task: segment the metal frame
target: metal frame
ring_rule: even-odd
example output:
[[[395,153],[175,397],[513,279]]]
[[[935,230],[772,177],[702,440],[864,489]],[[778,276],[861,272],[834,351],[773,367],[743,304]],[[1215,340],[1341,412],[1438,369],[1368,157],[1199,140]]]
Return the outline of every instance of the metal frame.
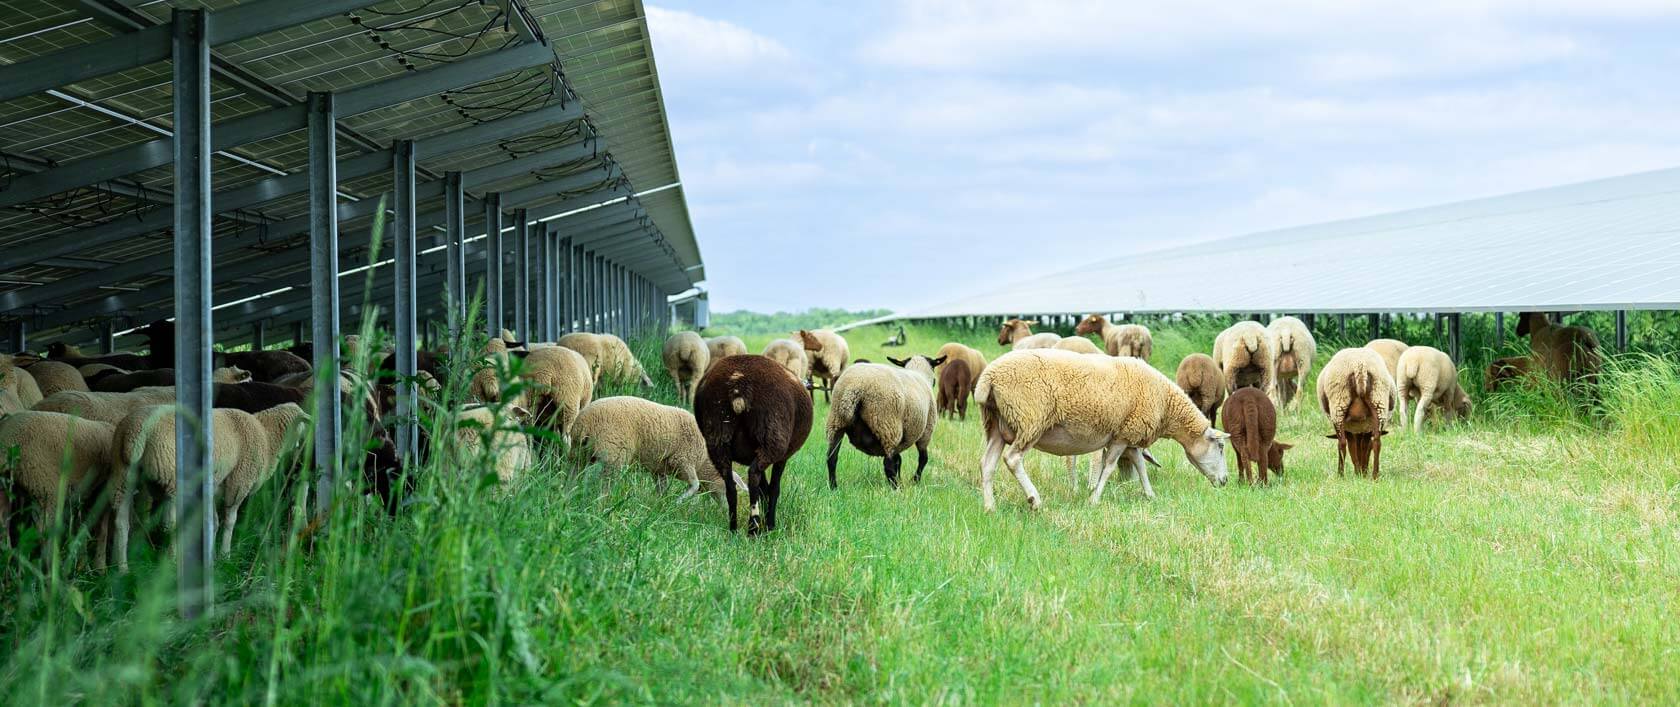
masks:
[[[530,222],[527,218],[527,210],[523,208],[514,209],[514,220],[513,235],[515,247],[514,252],[514,332],[519,341],[532,339],[531,322]]]
[[[394,149],[394,182],[395,200],[393,277],[395,286],[393,315],[395,319],[394,336],[397,382],[397,432],[395,440],[399,456],[406,462],[413,461],[418,450],[416,419],[418,409],[415,384],[417,348],[416,279],[416,231],[415,184],[416,146],[413,141],[405,140],[397,143]]]
[[[336,132],[333,95],[313,92],[309,95],[310,257],[310,319],[312,323],[313,365],[318,377],[316,389],[327,390],[337,386],[336,373],[339,369],[339,347],[331,342],[339,342],[338,233]],[[342,413],[340,396],[318,395],[314,405],[314,456],[318,471],[316,487],[316,514],[323,517],[330,508],[335,489],[342,476]]]

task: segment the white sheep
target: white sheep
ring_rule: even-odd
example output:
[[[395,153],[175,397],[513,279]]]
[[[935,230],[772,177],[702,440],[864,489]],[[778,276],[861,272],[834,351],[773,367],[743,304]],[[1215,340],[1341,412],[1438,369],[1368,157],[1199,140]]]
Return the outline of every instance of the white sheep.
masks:
[[[1024,453],[1035,448],[1058,456],[1075,456],[1102,450],[1101,472],[1089,501],[1099,503],[1104,486],[1123,456],[1140,481],[1145,497],[1154,497],[1145,466],[1148,447],[1163,436],[1179,442],[1191,463],[1215,485],[1226,484],[1227,474],[1224,446],[1228,435],[1215,429],[1174,382],[1138,358],[1083,355],[1054,350],[1013,351],[990,364],[976,387],[975,398],[980,405],[988,444],[981,462],[983,503],[987,510],[995,509],[991,478],[1000,457],[1004,457],[1028,497],[1029,506],[1036,509],[1042,502],[1023,465]]]
[[[1393,339],[1376,339],[1367,343],[1365,347],[1378,353],[1382,360],[1391,378],[1396,377],[1398,372],[1398,360],[1410,346],[1404,342]]]
[[[452,421],[454,466],[459,469],[473,469],[488,456],[501,484],[506,487],[518,479],[522,472],[535,464],[535,455],[530,437],[519,427],[518,418],[526,414],[522,407],[508,406],[501,408],[510,415],[500,417],[495,409],[482,405],[467,405],[455,414]]]
[[[10,393],[23,409],[30,409],[44,397],[34,377],[24,368],[16,365],[13,356],[0,354],[0,390]]]
[[[933,393],[935,369],[947,360],[943,358],[931,359],[918,355],[905,360],[888,358],[892,366],[871,363],[857,364],[849,368],[834,384],[833,399],[826,422],[828,448],[827,465],[831,490],[837,487],[836,469],[842,439],[849,439],[854,447],[868,455],[882,457],[886,479],[892,487],[898,488],[902,452],[914,445],[918,454],[915,481],[919,483],[928,459],[928,449],[938,416]]]
[[[1146,326],[1136,324],[1114,325],[1100,314],[1089,314],[1076,326],[1075,333],[1081,336],[1096,333],[1103,339],[1105,352],[1111,356],[1129,356],[1148,360],[1152,354],[1152,334]]]
[[[778,363],[802,383],[809,378],[810,362],[802,345],[789,339],[775,339],[768,343],[762,351],[762,355]]]
[[[573,427],[573,436],[580,447],[588,450],[591,462],[600,462],[608,472],[616,472],[634,464],[651,473],[662,492],[672,476],[680,477],[688,483],[680,498],[684,500],[699,493],[703,483],[721,504],[724,500],[722,479],[710,461],[705,443],[693,414],[687,410],[635,397],[619,396],[593,400],[581,410]],[[737,489],[746,489],[745,481],[737,475],[734,480]]]
[[[87,512],[106,487],[112,467],[113,426],[102,422],[80,419],[60,413],[24,411],[8,414],[0,420],[0,451],[17,448],[16,463],[11,469],[11,484],[34,500],[38,508],[39,527],[44,535],[53,522],[53,515],[62,503],[65,510]],[[106,550],[104,538],[97,538],[94,547],[94,567],[104,567]],[[61,489],[69,494],[60,499]],[[102,523],[99,535],[106,534]]]
[[[1274,347],[1274,387],[1270,394],[1279,410],[1298,409],[1312,368],[1316,350],[1316,341],[1308,328],[1298,317],[1284,316],[1273,320],[1266,327]]]
[[[673,334],[667,338],[662,347],[662,362],[666,371],[677,387],[679,402],[684,405],[691,404],[694,391],[709,365],[711,355],[707,343],[697,333],[690,331],[681,331]]]
[[[1037,334],[1032,334],[1031,327],[1039,324],[1038,320],[1023,320],[1016,318],[1010,318],[1002,323],[999,334],[998,341],[999,346],[1008,346],[1016,350],[1054,347],[1061,339],[1059,335],[1049,332]]]
[[[798,330],[797,335],[806,352],[809,365],[807,385],[814,388],[816,379],[822,380],[826,399],[831,399],[832,388],[836,379],[843,374],[850,362],[849,345],[844,337],[831,330]]]
[[[704,340],[708,353],[708,361],[716,361],[729,356],[738,355],[745,355],[749,352],[745,344],[740,338],[735,336],[726,335],[708,338]],[[705,374],[703,369],[701,375]]]
[[[1448,420],[1466,417],[1471,413],[1473,403],[1458,381],[1456,367],[1448,354],[1430,346],[1411,346],[1399,357],[1395,382],[1398,401],[1398,419],[1403,429],[1407,419],[1408,399],[1417,399],[1417,404],[1412,426],[1414,432],[1420,431],[1427,410],[1433,406]]]
[[[519,377],[527,386],[523,399],[539,425],[545,426],[561,436],[564,444],[571,445],[571,428],[579,411],[593,399],[593,377],[588,363],[580,353],[569,348],[557,346],[533,350],[526,356]]]
[[[564,334],[558,341],[559,346],[571,349],[581,354],[589,365],[597,384],[604,380],[616,383],[623,383],[638,379],[645,388],[654,386],[640,363],[623,340],[613,334],[600,334],[581,332]]]
[[[1227,393],[1233,393],[1241,387],[1256,387],[1268,393],[1274,389],[1275,371],[1274,343],[1263,325],[1253,321],[1243,321],[1235,324],[1221,332],[1215,339],[1212,356],[1222,372]]]
[[[298,405],[289,402],[254,414],[231,408],[213,409],[211,475],[215,489],[215,502],[221,554],[229,553],[240,508],[248,496],[270,478],[283,458],[296,448],[304,436],[296,433],[308,417]],[[120,570],[127,571],[127,548],[134,495],[141,484],[159,491],[165,502],[176,494],[176,437],[175,416],[172,406],[141,406],[117,424],[113,444],[118,472],[113,475],[116,502],[115,513],[115,556]],[[164,515],[164,526],[172,532],[177,520],[170,512]]]
[[[1338,351],[1320,372],[1317,392],[1320,405],[1332,424],[1333,432],[1329,437],[1338,440],[1338,475],[1344,472],[1346,459],[1351,453],[1356,474],[1365,474],[1369,465],[1371,479],[1376,479],[1380,471],[1381,436],[1388,434],[1386,427],[1394,405],[1395,385],[1378,353],[1368,348],[1351,348]]]
[[[121,421],[136,409],[145,406],[173,403],[175,399],[174,387],[147,387],[124,393],[64,391],[49,396],[33,407],[34,410],[64,413],[91,420],[95,420],[114,425]]]
[[[59,361],[42,360],[28,366],[28,373],[35,381],[43,398],[61,391],[72,391],[87,392],[89,389],[84,379],[74,366]]]
[[[1108,355],[1090,340],[1082,336],[1060,338],[1051,348],[1082,354],[1091,354]]]

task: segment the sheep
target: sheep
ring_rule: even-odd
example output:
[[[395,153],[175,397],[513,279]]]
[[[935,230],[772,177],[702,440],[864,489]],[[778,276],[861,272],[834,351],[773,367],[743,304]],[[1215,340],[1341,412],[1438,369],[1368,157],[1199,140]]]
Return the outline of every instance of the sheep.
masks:
[[[285,404],[254,414],[239,410],[220,408],[213,410],[211,468],[206,470],[211,475],[215,489],[215,502],[221,554],[230,553],[233,533],[240,508],[248,496],[270,478],[282,459],[297,447],[303,436],[294,432],[309,418],[296,404]],[[115,554],[120,571],[127,571],[127,547],[134,494],[142,484],[160,491],[163,499],[173,498],[176,491],[176,439],[175,418],[168,406],[148,406],[137,409],[117,424],[113,442],[116,465],[125,471],[112,484],[116,487],[115,530]],[[166,512],[164,526],[173,531],[176,520]],[[138,473],[132,484],[129,479],[128,468]]]
[[[1181,361],[1175,372],[1175,382],[1188,396],[1196,408],[1208,418],[1211,424],[1216,422],[1218,410],[1225,397],[1225,387],[1223,375],[1212,357],[1202,353],[1191,353]]]
[[[1103,350],[1099,348],[1089,339],[1082,337],[1066,337],[1059,340],[1050,348],[1068,351],[1081,354],[1095,354],[1106,355]]]
[[[1265,327],[1254,321],[1243,321],[1233,325],[1220,333],[1215,339],[1212,357],[1222,372],[1225,390],[1233,394],[1239,387],[1252,386],[1268,392],[1274,389],[1275,371],[1274,345]]]
[[[1400,356],[1409,348],[1409,345],[1401,341],[1393,339],[1376,339],[1367,343],[1365,347],[1378,353],[1384,362],[1385,368],[1393,379],[1397,374],[1397,367]]]
[[[10,414],[30,409],[30,407],[23,404],[13,392],[0,388],[0,417]]]
[[[941,415],[965,420],[969,396],[973,389],[975,378],[967,361],[963,359],[950,359],[940,371],[936,391],[936,408]]]
[[[764,356],[731,356],[713,363],[696,391],[695,416],[714,468],[723,478],[731,533],[738,529],[734,462],[748,465],[747,483],[750,501],[749,536],[774,529],[782,475],[790,458],[801,449],[811,430],[813,411],[811,395],[784,368]]]
[[[636,397],[620,396],[594,400],[581,410],[573,427],[573,435],[580,446],[589,450],[591,464],[599,461],[607,471],[617,471],[635,463],[653,475],[662,492],[671,476],[681,476],[688,484],[678,500],[685,500],[699,493],[704,482],[720,503],[724,503],[722,479],[712,466],[705,443],[693,413],[682,408],[664,405]],[[738,487],[745,487],[746,483],[737,476],[733,483]]]
[[[117,353],[94,356],[85,355],[78,347],[64,342],[54,342],[48,345],[48,358],[76,366],[91,364],[106,364],[129,370],[147,368],[148,357],[140,354]]]
[[[987,359],[981,351],[957,342],[947,342],[935,353],[935,357],[945,357],[950,363],[960,359],[967,362],[971,376],[977,379],[987,365]]]
[[[108,375],[114,373],[126,373],[130,371],[109,364],[101,363],[90,363],[79,366],[77,370],[83,377],[84,381],[91,385],[95,376]]]
[[[725,335],[716,337],[706,338],[704,342],[708,352],[708,362],[714,362],[728,356],[749,354],[746,344],[738,337]]]
[[[582,332],[564,334],[558,341],[559,346],[571,349],[581,354],[590,366],[594,380],[598,384],[604,380],[619,384],[638,378],[643,386],[651,388],[653,384],[640,363],[623,340],[613,334],[597,334]]]
[[[1284,316],[1273,320],[1265,327],[1275,346],[1274,358],[1275,364],[1273,398],[1279,410],[1299,409],[1306,382],[1308,381],[1316,351],[1316,342],[1308,327],[1298,317]]]
[[[32,408],[39,411],[64,413],[87,419],[113,424],[118,423],[139,407],[172,403],[176,400],[173,387],[143,388],[125,393],[62,391],[44,399]]]
[[[17,365],[14,357],[0,354],[0,389],[11,395],[13,399],[21,405],[21,409],[29,409],[41,401],[44,397],[35,378],[24,368]]]
[[[848,343],[841,335],[830,330],[798,330],[797,335],[806,352],[809,365],[807,384],[814,391],[816,379],[822,379],[825,400],[830,400],[834,382],[845,370],[850,356]]]
[[[1051,333],[1032,334],[1031,327],[1039,324],[1038,320],[1030,320],[1026,321],[1016,318],[1010,318],[1002,323],[997,341],[1000,346],[1009,347],[1013,350],[1040,348],[1052,348],[1061,338],[1058,334]]]
[[[212,352],[212,367],[234,366],[250,372],[253,380],[264,382],[271,382],[289,373],[306,372],[312,369],[308,361],[288,351],[247,351],[243,352]],[[161,319],[135,332],[148,338],[150,349],[149,365],[124,366],[131,368],[144,368],[159,369],[175,366],[175,323]]]
[[[1485,380],[1484,387],[1487,392],[1495,392],[1503,383],[1525,377],[1534,371],[1535,367],[1532,357],[1526,356],[1515,356],[1496,359],[1489,364],[1485,370]]]
[[[1268,397],[1256,388],[1243,388],[1232,394],[1223,404],[1226,432],[1231,436],[1231,445],[1237,454],[1239,478],[1247,483],[1269,484],[1268,471],[1283,474],[1283,453],[1293,445],[1275,441],[1277,423],[1276,408]]]
[[[1396,384],[1399,424],[1404,429],[1407,419],[1408,399],[1414,398],[1418,400],[1412,427],[1413,432],[1420,431],[1427,409],[1434,406],[1449,420],[1469,416],[1473,403],[1458,382],[1456,366],[1447,354],[1429,346],[1414,346],[1409,348],[1398,358]]]
[[[16,461],[10,470],[10,485],[33,499],[40,510],[38,516],[39,528],[44,536],[62,505],[65,510],[86,512],[106,486],[112,466],[112,444],[114,427],[108,423],[79,419],[62,413],[22,411],[0,417],[0,450],[17,449]],[[96,540],[94,566],[103,568],[106,548],[102,540]],[[0,513],[0,533],[6,533],[8,526]],[[61,488],[71,495],[60,499]]]
[[[474,371],[469,380],[467,393],[472,399],[482,403],[492,403],[501,402],[501,387],[504,377],[510,376],[512,371],[511,362],[512,358],[504,339],[489,339],[485,346],[486,362]],[[394,407],[394,386],[392,392]]]
[[[76,367],[60,361],[40,360],[28,366],[29,375],[34,379],[43,398],[61,391],[73,391],[86,392],[90,389]]]
[[[1338,474],[1344,474],[1347,456],[1352,456],[1356,475],[1367,475],[1374,480],[1380,475],[1381,437],[1388,434],[1387,427],[1394,404],[1395,386],[1379,353],[1369,348],[1351,348],[1338,351],[1319,374],[1317,392],[1320,405],[1332,424],[1333,433],[1327,436],[1338,441]]]
[[[1566,384],[1580,381],[1591,382],[1596,376],[1601,365],[1600,345],[1595,333],[1589,328],[1577,326],[1560,326],[1552,323],[1549,316],[1542,312],[1522,312],[1516,330],[1517,336],[1529,336],[1533,362],[1538,364],[1538,369],[1553,379]]]
[[[837,489],[836,471],[842,439],[849,439],[853,446],[867,455],[882,457],[885,475],[890,487],[898,488],[901,452],[914,445],[919,456],[914,480],[919,483],[928,459],[928,449],[937,419],[933,393],[935,370],[946,360],[912,356],[904,360],[887,357],[893,365],[863,364],[852,367],[835,382],[834,398],[826,419],[828,475],[831,489]]]
[[[1228,435],[1215,429],[1173,382],[1140,359],[1075,354],[1056,350],[1030,350],[1009,352],[988,366],[976,385],[975,400],[979,403],[988,444],[981,461],[983,506],[988,512],[995,509],[991,475],[1002,456],[1027,495],[1029,507],[1037,510],[1042,502],[1022,463],[1026,451],[1036,448],[1057,456],[1074,456],[1103,450],[1101,470],[1089,501],[1097,504],[1108,479],[1123,456],[1138,477],[1146,497],[1154,497],[1145,466],[1147,447],[1163,436],[1181,443],[1190,462],[1216,486],[1227,483],[1224,445]]]
[[[472,469],[487,456],[493,461],[492,467],[504,488],[516,481],[523,471],[536,463],[531,437],[513,421],[499,415],[495,408],[475,404],[464,407],[454,415],[451,427],[454,433],[454,466],[459,469]],[[502,408],[516,418],[527,413],[522,408],[507,406]]]
[[[1084,317],[1076,327],[1075,333],[1082,336],[1094,333],[1099,334],[1103,340],[1105,352],[1111,356],[1129,356],[1149,360],[1152,353],[1152,335],[1147,327],[1135,324],[1115,325],[1108,322],[1106,318],[1098,314],[1089,314]]]
[[[91,390],[97,392],[128,392],[142,387],[175,386],[175,369],[165,368],[121,373],[114,373],[103,376],[90,386]],[[212,370],[212,382],[228,384],[239,383],[251,380],[250,373],[236,367],[224,367]],[[308,376],[308,373],[298,374]]]
[[[580,410],[593,399],[593,377],[588,363],[581,354],[569,348],[558,346],[533,350],[526,356],[519,378],[528,386],[524,397],[536,423],[545,426],[559,435],[566,446],[572,444],[571,429]]]
[[[785,367],[796,379],[803,382],[809,378],[809,372],[810,364],[804,348],[801,344],[788,339],[777,339],[767,343],[761,354]]]
[[[678,399],[680,404],[686,405],[691,404],[695,387],[709,364],[711,355],[705,341],[697,334],[691,331],[683,331],[673,334],[667,338],[662,347],[662,363],[678,389]]]

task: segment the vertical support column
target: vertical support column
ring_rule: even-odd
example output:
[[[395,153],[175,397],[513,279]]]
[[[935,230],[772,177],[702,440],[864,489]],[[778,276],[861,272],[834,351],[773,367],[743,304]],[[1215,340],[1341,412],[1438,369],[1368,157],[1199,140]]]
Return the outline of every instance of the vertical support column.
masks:
[[[1434,314],[1434,337],[1436,342],[1439,343],[1442,341],[1444,321],[1448,315],[1441,313]]]
[[[502,294],[502,230],[501,197],[500,192],[485,195],[484,202],[486,238],[485,244],[486,254],[485,288],[486,316],[486,327],[490,338],[498,338],[503,325]]]
[[[545,313],[546,317],[545,338],[549,341],[556,341],[560,333],[560,252],[561,244],[555,225],[545,224],[543,229],[545,249],[544,268],[545,298],[546,302]]]
[[[311,318],[313,349],[313,369],[321,378],[317,380],[318,389],[329,389],[337,384],[332,378],[340,368],[339,355],[340,316],[336,171],[336,120],[334,98],[331,93],[310,93],[308,98]],[[342,409],[339,395],[316,396],[312,413],[314,420],[314,456],[317,468],[316,497],[316,515],[326,515],[341,476],[342,458],[341,451]],[[294,324],[294,345],[302,342],[302,321]]]
[[[460,336],[466,312],[464,245],[464,192],[460,171],[450,171],[445,173],[446,282],[446,307],[451,341]]]
[[[106,319],[101,322],[100,327],[100,346],[102,353],[107,354],[115,353],[115,322],[111,319]]]
[[[594,309],[595,331],[608,331],[606,318],[607,310],[606,262],[604,256],[597,255],[593,258],[592,283],[592,292],[595,303]]]
[[[578,293],[577,280],[579,276],[577,250],[572,243],[572,239],[568,237],[561,240],[561,249],[563,260],[563,279],[561,297],[562,320],[561,320],[562,334],[577,330],[576,320],[578,309]]]
[[[531,228],[537,244],[537,272],[534,284],[534,302],[533,306],[534,320],[532,340],[552,341],[553,337],[548,330],[551,317],[550,285],[553,275],[553,270],[550,263],[551,249],[551,236],[548,225],[544,223],[535,223]]]
[[[395,440],[399,456],[406,462],[413,460],[417,447],[416,422],[416,393],[413,378],[416,374],[416,277],[415,169],[416,147],[413,140],[401,140],[394,145],[395,243],[394,253],[395,301],[393,312],[395,320],[395,351],[397,382],[397,436]]]
[[[1370,340],[1381,338],[1380,323],[1380,315],[1372,312],[1369,316],[1369,330],[1368,332]]]
[[[519,340],[531,340],[530,313],[530,251],[529,225],[527,221],[528,213],[526,209],[515,209],[514,216],[513,236],[515,240],[514,289],[514,306],[515,334]]]
[[[28,326],[21,314],[18,319],[13,320],[11,324],[11,339],[14,351],[19,353],[27,351],[28,341]]]
[[[1615,313],[1615,327],[1617,350],[1625,353],[1629,346],[1629,335],[1625,310],[1617,310]]]
[[[212,440],[207,428],[212,418],[211,355],[211,187],[210,56],[207,38],[209,18],[203,10],[177,10],[172,11],[173,53],[173,197],[176,407],[176,555],[178,562],[178,609],[183,618],[196,619],[212,602],[214,518],[210,514],[214,489],[211,472]]]
[[[1463,364],[1461,317],[1461,313],[1452,313],[1447,315],[1447,332],[1451,358],[1457,366]]]
[[[1505,331],[1505,319],[1504,312],[1501,311],[1494,314],[1495,344],[1497,349],[1502,349],[1504,345]]]
[[[258,319],[252,323],[252,341],[251,346],[253,351],[261,351],[266,349],[266,319]]]

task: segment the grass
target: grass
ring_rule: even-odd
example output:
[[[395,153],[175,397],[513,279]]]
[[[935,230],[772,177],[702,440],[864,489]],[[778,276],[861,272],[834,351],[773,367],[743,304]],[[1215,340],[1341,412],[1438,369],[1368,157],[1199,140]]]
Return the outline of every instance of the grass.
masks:
[[[753,541],[727,533],[717,504],[703,499],[680,504],[637,474],[608,480],[548,458],[508,492],[485,485],[474,471],[427,468],[416,501],[393,519],[369,504],[344,504],[310,550],[297,545],[277,483],[243,519],[234,556],[219,563],[220,610],[200,622],[172,618],[170,562],[142,556],[129,577],[51,570],[36,555],[12,554],[0,579],[10,609],[0,619],[0,693],[19,702],[418,703],[641,702],[679,703],[888,702],[1672,702],[1680,698],[1672,667],[1680,661],[1680,524],[1676,524],[1680,370],[1671,354],[1617,360],[1595,413],[1550,392],[1481,396],[1470,423],[1388,437],[1381,481],[1337,477],[1326,423],[1310,406],[1283,417],[1279,439],[1295,443],[1284,480],[1267,488],[1209,486],[1170,441],[1155,446],[1157,500],[1144,501],[1133,482],[1112,483],[1101,505],[1089,506],[1055,457],[1028,455],[1048,508],[1031,513],[1010,476],[999,477],[999,512],[982,513],[978,495],[979,420],[940,423],[923,484],[891,492],[877,460],[842,451],[839,492],[827,490],[819,431],[789,467],[778,532]],[[960,339],[995,357],[994,332],[911,326],[907,347],[880,350],[888,329],[848,333],[854,355],[878,361]],[[1156,365],[1169,369],[1184,353],[1208,348],[1214,324],[1157,327]],[[636,351],[656,369],[658,341],[639,341]],[[675,400],[671,384],[658,374],[653,398]],[[772,337],[746,337],[754,351]]]

